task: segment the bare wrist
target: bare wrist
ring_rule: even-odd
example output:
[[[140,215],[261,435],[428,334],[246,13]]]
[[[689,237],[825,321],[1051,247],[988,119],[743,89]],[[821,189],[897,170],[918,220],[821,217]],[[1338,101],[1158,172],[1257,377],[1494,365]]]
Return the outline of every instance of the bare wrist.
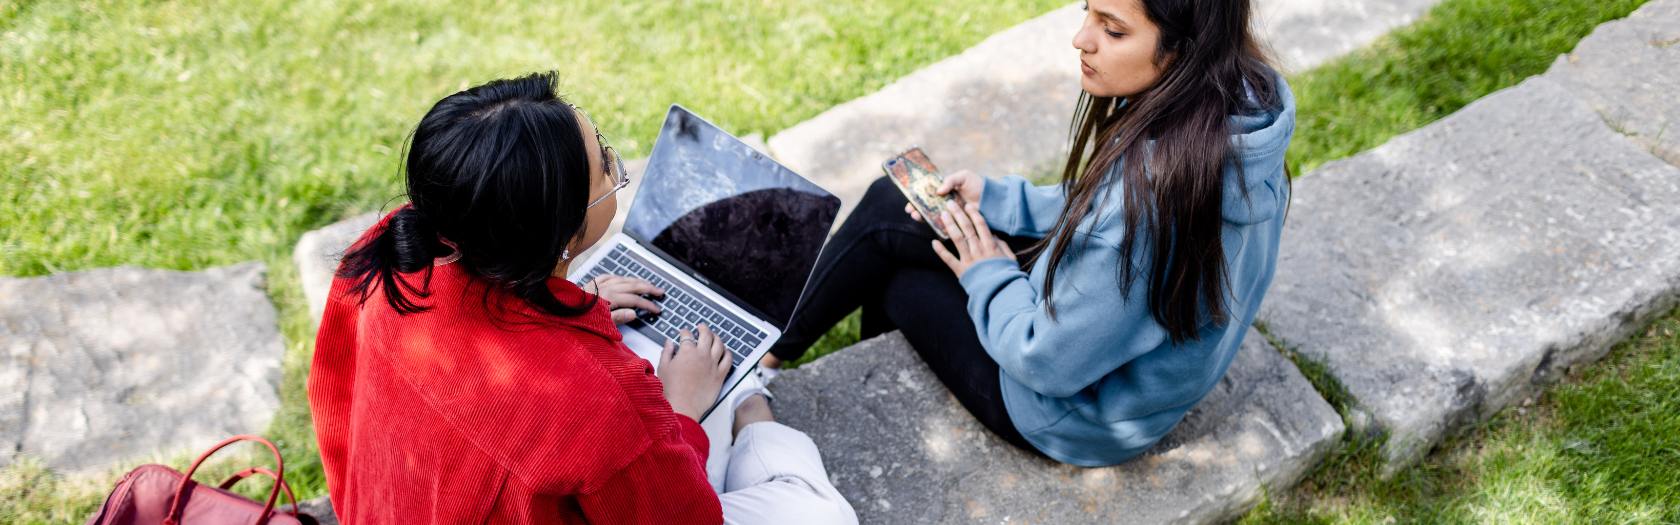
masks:
[[[688,409],[673,407],[673,410],[678,414],[686,417],[698,423],[701,415],[700,411]]]

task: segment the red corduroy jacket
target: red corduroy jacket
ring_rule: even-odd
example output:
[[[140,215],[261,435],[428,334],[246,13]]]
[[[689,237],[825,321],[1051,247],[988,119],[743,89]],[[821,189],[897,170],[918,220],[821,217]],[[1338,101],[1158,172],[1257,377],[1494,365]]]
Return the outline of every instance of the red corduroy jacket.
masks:
[[[352,282],[335,278],[320,328],[308,385],[310,405],[331,498],[338,516],[345,524],[434,523],[721,523],[720,504],[705,475],[708,440],[697,422],[673,412],[650,365],[623,346],[603,300],[585,315],[573,318],[542,317],[518,301],[492,294],[490,301],[506,311],[494,316],[485,306],[482,283],[466,274],[458,263],[432,267],[428,297],[417,302],[432,308],[419,314],[397,315],[377,290],[363,306],[349,290]],[[565,304],[579,304],[592,296],[563,279],[554,278],[548,286]],[[404,275],[419,285],[425,272]]]

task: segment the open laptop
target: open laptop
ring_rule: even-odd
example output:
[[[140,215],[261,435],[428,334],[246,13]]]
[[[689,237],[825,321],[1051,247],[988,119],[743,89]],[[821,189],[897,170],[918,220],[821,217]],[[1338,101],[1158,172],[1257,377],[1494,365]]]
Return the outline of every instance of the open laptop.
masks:
[[[644,278],[665,291],[659,316],[645,315],[621,328],[626,346],[657,367],[664,342],[678,338],[678,329],[693,330],[700,322],[709,325],[732,353],[733,367],[718,398],[722,400],[754,367],[785,330],[842,203],[835,196],[679,105],[673,105],[666,116],[621,233],[615,235],[572,271],[571,281],[582,284],[602,274]]]

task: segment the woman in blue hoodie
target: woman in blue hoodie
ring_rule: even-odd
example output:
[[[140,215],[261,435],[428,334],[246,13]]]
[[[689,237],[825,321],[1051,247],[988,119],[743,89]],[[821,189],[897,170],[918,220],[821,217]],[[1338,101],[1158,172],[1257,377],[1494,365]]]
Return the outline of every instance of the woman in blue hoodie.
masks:
[[[1020,176],[988,178],[966,173],[950,174],[941,189],[969,203],[926,219],[951,234],[950,246],[937,241],[889,181],[877,181],[827,246],[790,328],[763,364],[771,368],[796,358],[835,322],[862,306],[865,337],[898,328],[946,386],[987,427],[1014,445],[1066,463],[1085,466],[1114,465],[1139,455],[1167,434],[1224,376],[1271,281],[1290,187],[1284,156],[1295,122],[1294,98],[1284,80],[1271,68],[1250,31],[1250,0],[1091,0],[1073,44],[1080,52],[1083,91],[1073,121],[1070,153],[1058,185],[1034,186]]]

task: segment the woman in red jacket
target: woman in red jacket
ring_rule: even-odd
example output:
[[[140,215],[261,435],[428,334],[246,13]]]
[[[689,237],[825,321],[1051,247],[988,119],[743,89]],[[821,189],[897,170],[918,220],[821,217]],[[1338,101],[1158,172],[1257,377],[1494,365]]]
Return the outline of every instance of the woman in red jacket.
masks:
[[[614,319],[632,317],[631,308],[659,309],[641,296],[660,293],[646,282],[617,276],[590,283],[593,294],[563,279],[573,256],[601,239],[616,209],[615,193],[629,181],[621,161],[583,114],[556,95],[554,73],[493,82],[446,97],[429,111],[413,134],[406,165],[409,203],[384,218],[353,246],[338,271],[319,333],[308,389],[331,500],[344,523],[856,523],[852,509],[829,483],[814,445],[804,434],[774,422],[764,395],[732,396],[735,437],[721,497],[706,478],[707,437],[696,420],[716,397],[730,365],[727,349],[702,325],[665,349],[658,372],[623,346]]]

